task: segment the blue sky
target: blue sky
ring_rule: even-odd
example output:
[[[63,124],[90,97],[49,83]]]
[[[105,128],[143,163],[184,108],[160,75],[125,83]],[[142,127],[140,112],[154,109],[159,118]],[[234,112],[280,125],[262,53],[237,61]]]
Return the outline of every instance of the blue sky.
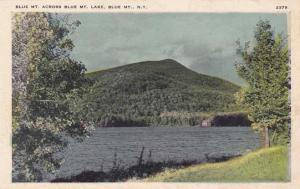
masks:
[[[81,21],[81,25],[72,36],[75,47],[71,55],[84,63],[89,71],[111,68],[117,66],[137,62],[149,60],[158,60],[170,58],[174,59],[189,68],[197,72],[219,77],[233,82],[239,84],[243,83],[234,70],[234,65],[239,59],[236,53],[236,41],[240,40],[242,43],[253,39],[254,31],[256,23],[261,19],[269,19],[276,33],[287,33],[287,19],[286,14],[263,13],[143,13],[83,13],[81,14],[72,14],[71,18]]]

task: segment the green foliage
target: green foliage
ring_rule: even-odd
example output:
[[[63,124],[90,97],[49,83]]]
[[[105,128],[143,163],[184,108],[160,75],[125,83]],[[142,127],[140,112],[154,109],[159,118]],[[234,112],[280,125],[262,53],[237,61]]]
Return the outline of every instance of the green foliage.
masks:
[[[52,172],[58,167],[61,159],[52,155],[62,150],[66,144],[62,137],[63,134],[80,137],[89,132],[90,127],[90,123],[84,116],[87,112],[80,107],[73,105],[74,101],[80,101],[81,97],[88,89],[87,87],[92,83],[85,76],[85,69],[84,65],[70,58],[70,52],[74,46],[72,42],[68,37],[69,34],[79,23],[70,24],[64,21],[56,15],[43,13],[16,13],[13,17],[12,45],[13,63],[13,132],[12,140],[13,148],[13,181],[41,181],[45,172]]]
[[[95,81],[95,83],[90,93],[86,96],[85,104],[92,108],[91,118],[98,122],[98,126],[120,126],[171,125],[196,125],[202,120],[201,116],[194,114],[197,112],[219,112],[236,110],[233,94],[239,90],[239,87],[229,82],[217,78],[196,73],[188,69],[174,60],[167,59],[160,61],[152,61],[136,63],[101,71],[86,74]],[[172,112],[173,116],[167,116]]]
[[[285,182],[289,181],[288,172],[288,151],[287,147],[279,146],[260,150],[250,153],[238,158],[235,158],[226,162],[218,163],[211,163],[202,165],[190,166],[192,167],[176,170],[167,170],[157,175],[150,177],[144,181],[159,182],[256,182],[285,181]]]
[[[241,112],[227,112],[217,113],[212,116],[209,118],[212,126],[250,126],[251,122],[249,120],[246,112],[239,111]]]
[[[288,80],[289,56],[288,48],[285,40],[279,35],[274,36],[271,26],[268,21],[260,21],[256,26],[254,46],[251,50],[248,41],[243,48],[238,42],[239,47],[238,52],[241,56],[244,62],[236,65],[236,69],[239,74],[249,85],[240,93],[239,101],[243,103],[247,106],[249,113],[249,117],[252,122],[253,128],[261,131],[267,128],[271,131],[272,135],[271,139],[274,144],[278,144],[287,143],[289,140],[289,129],[288,129],[290,121],[289,113],[290,111],[288,99],[289,84]]]

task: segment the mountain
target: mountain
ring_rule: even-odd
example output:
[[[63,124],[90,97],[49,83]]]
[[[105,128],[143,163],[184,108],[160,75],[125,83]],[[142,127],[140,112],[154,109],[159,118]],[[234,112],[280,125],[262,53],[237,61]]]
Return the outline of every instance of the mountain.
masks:
[[[86,75],[90,78],[95,81],[90,93],[85,96],[87,105],[92,109],[91,118],[97,121],[98,126],[134,126],[157,125],[168,125],[172,124],[179,125],[192,125],[199,124],[199,120],[204,119],[209,112],[226,112],[235,110],[234,99],[233,94],[239,90],[239,86],[219,78],[197,73],[187,68],[174,60],[167,59],[159,61],[148,61],[130,64],[105,70],[89,73]]]

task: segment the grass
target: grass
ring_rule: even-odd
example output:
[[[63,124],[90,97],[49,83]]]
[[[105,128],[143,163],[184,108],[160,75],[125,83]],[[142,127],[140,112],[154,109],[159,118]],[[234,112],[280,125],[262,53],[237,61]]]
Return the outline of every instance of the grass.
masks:
[[[251,152],[245,155],[225,162],[219,163],[209,163],[200,165],[190,166],[191,167],[175,170],[177,169],[171,169],[150,177],[143,181],[166,182],[272,182],[279,181],[284,182],[289,181],[288,174],[288,148],[281,146],[265,149],[261,149],[254,152]]]

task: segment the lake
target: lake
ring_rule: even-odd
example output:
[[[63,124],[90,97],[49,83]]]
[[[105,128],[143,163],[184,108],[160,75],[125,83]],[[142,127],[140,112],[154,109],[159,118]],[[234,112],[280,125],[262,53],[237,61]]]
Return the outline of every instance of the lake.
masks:
[[[205,154],[211,154],[215,155],[222,154],[237,154],[242,153],[248,150],[253,150],[259,147],[259,135],[253,132],[251,128],[247,127],[208,127],[206,128],[198,127],[112,127],[110,128],[97,128],[90,137],[85,139],[82,143],[71,141],[69,146],[65,153],[65,160],[60,169],[55,175],[59,177],[64,177],[80,173],[85,170],[92,170],[97,171],[101,170],[106,171],[110,169],[113,165],[114,160],[117,159],[121,165],[129,166],[136,163],[143,147],[145,147],[144,158],[146,161],[151,149],[151,159],[155,161],[174,160],[178,161],[185,160],[200,160],[205,158]]]

